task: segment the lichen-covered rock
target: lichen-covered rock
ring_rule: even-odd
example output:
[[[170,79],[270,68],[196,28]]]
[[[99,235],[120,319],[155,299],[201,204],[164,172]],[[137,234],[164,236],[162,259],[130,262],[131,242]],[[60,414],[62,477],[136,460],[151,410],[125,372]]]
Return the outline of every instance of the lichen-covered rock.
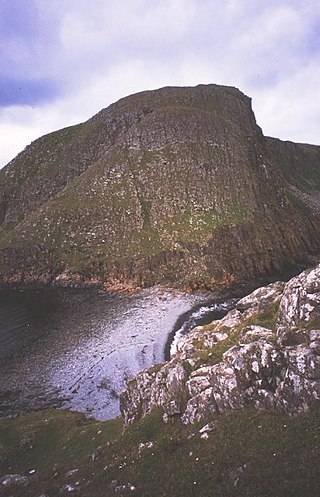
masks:
[[[151,390],[155,376],[155,372],[151,373],[147,370],[144,370],[132,379],[128,381],[126,391],[121,394],[121,412],[124,418],[125,424],[130,424],[135,420],[145,416],[152,409],[153,405],[151,405]]]
[[[285,284],[278,282],[257,290],[243,299],[222,319],[205,326],[197,327],[179,341],[175,355],[156,373],[142,372],[128,384],[128,388],[121,398],[121,410],[126,424],[132,423],[157,406],[162,407],[167,416],[179,415],[184,423],[188,424],[203,420],[210,414],[251,406],[260,409],[273,409],[288,413],[305,411],[320,401],[320,329],[307,328],[316,323],[320,312],[320,265],[314,269],[305,271]],[[273,330],[258,323],[273,323]],[[292,344],[285,340],[289,333]]]
[[[243,343],[249,343],[255,340],[263,339],[268,340],[273,340],[275,337],[275,333],[271,330],[265,327],[264,327],[257,325],[253,325],[243,328],[240,334],[240,342]]]
[[[164,410],[168,415],[181,414],[182,410],[182,403],[185,392],[186,373],[181,363],[177,362],[171,362],[166,364],[157,372],[149,373],[147,369],[140,373],[134,378],[128,382],[127,390],[121,396],[121,411],[126,424],[130,424],[135,420],[146,415],[154,406],[162,406]]]
[[[261,341],[252,343],[244,346],[234,347],[225,354],[223,362],[210,368],[202,379],[201,383],[197,382],[197,372],[195,372],[187,384],[190,399],[182,418],[185,423],[193,423],[202,419],[209,413],[218,413],[251,405],[260,409],[275,409],[290,413],[303,411],[320,399],[319,381],[320,377],[320,357],[307,347],[297,346],[289,350],[282,351],[270,344]]]
[[[314,327],[320,327],[320,264],[316,268],[302,272],[299,276],[291,279],[285,286],[279,309],[279,315],[277,327],[277,335],[283,338],[292,333],[292,330]]]
[[[285,282],[281,282],[277,281],[279,282],[272,283],[265,287],[262,287],[257,289],[247,296],[241,299],[236,305],[236,309],[244,313],[245,311],[247,317],[256,313],[260,313],[266,310],[269,305],[274,303],[279,302],[282,297],[283,291],[285,286]]]
[[[179,355],[180,360],[196,358],[199,352],[199,344],[204,348],[208,349],[213,347],[219,342],[225,340],[228,336],[228,333],[219,331],[219,329],[206,331],[205,327],[201,326],[195,328],[190,335],[184,337],[177,342],[176,350]]]

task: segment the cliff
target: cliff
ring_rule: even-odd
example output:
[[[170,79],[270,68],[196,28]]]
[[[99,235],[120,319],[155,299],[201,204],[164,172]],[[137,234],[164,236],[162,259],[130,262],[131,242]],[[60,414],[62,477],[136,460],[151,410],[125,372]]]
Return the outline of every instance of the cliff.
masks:
[[[295,143],[287,141],[283,141],[273,138],[266,138],[266,142],[269,152],[275,161],[281,166],[281,170],[287,182],[289,190],[289,195],[294,196],[301,205],[302,203],[314,213],[319,214],[320,210],[319,194],[320,190],[320,177],[319,173],[320,157],[320,147],[313,145]]]
[[[319,147],[291,145],[265,138],[256,123],[249,98],[235,88],[212,85],[200,85],[194,88],[167,88],[141,93],[125,98],[105,109],[85,123],[49,134],[35,141],[0,172],[0,284],[38,283],[93,282],[111,285],[116,281],[138,285],[165,283],[211,288],[256,277],[281,270],[289,263],[294,265],[319,249],[319,216],[314,204],[308,200],[318,191]],[[296,161],[295,146],[301,157]]]

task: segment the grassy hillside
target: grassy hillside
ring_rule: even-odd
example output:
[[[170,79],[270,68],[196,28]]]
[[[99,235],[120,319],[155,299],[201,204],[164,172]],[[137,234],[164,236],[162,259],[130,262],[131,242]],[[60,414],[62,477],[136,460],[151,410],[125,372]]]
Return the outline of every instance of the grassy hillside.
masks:
[[[257,411],[244,410],[206,420],[211,424],[206,430],[201,430],[207,423],[186,427],[177,419],[172,418],[168,424],[164,424],[159,413],[154,413],[121,434],[121,421],[98,422],[85,421],[80,415],[57,411],[47,411],[0,422],[1,475],[10,474],[29,475],[29,484],[25,486],[2,487],[2,495],[20,497],[39,495],[43,493],[50,496],[65,495],[69,493],[83,497],[95,496],[134,495],[141,497],[182,497],[186,496],[203,497],[257,497],[318,497],[320,487],[320,410],[292,417]]]

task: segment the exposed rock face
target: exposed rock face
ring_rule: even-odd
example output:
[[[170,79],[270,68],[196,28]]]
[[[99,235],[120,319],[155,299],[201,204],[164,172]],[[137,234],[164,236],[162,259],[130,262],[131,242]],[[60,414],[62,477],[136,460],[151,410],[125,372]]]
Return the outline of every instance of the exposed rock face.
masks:
[[[303,159],[291,166],[292,149],[287,160],[283,147],[271,139],[265,139],[256,123],[249,98],[236,89],[214,85],[200,86],[193,88],[164,88],[127,97],[105,109],[85,123],[50,134],[37,140],[0,172],[0,282],[98,281],[107,282],[115,278],[141,285],[165,282],[192,282],[209,287],[247,279],[283,268],[289,260],[292,265],[320,247],[320,225],[317,210],[307,207],[301,196],[304,188],[294,178],[317,174],[318,147],[303,146]],[[305,169],[305,162],[310,159],[312,167]]]
[[[320,213],[320,198],[319,194],[320,188],[320,177],[319,173],[320,157],[320,147],[315,145],[299,144],[287,141],[283,141],[273,138],[266,138],[266,144],[269,152],[276,162],[281,164],[281,169],[288,183],[289,191],[289,195],[295,197],[301,201],[310,209],[314,212]]]
[[[284,335],[287,331],[303,329],[303,323],[309,328],[313,323],[317,324],[320,320],[320,270],[318,266],[314,271],[301,273],[298,277],[292,279],[286,286],[281,300],[278,325],[278,334]]]
[[[128,383],[128,388],[121,396],[121,411],[126,424],[132,423],[159,405],[163,408],[165,419],[172,415],[179,415],[186,424],[193,423],[206,418],[207,414],[218,413],[251,405],[259,409],[273,409],[289,413],[303,412],[320,401],[320,264],[315,269],[305,271],[285,284],[278,282],[259,289],[238,302],[235,309],[231,311],[222,319],[205,326],[196,328],[178,342],[177,352],[172,359],[158,370],[143,371]]]

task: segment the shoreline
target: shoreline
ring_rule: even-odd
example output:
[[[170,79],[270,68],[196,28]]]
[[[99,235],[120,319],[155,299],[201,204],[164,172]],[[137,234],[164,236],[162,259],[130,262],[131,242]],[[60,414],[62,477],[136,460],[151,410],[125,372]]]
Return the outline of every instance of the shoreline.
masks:
[[[320,254],[314,253],[307,256],[302,260],[294,264],[288,263],[281,268],[258,275],[250,279],[244,279],[220,283],[218,282],[212,286],[199,285],[191,286],[186,280],[183,284],[180,282],[155,282],[151,284],[144,285],[139,284],[133,280],[127,279],[122,279],[110,277],[106,279],[102,279],[97,277],[86,278],[78,273],[71,274],[66,271],[55,277],[45,278],[40,276],[27,279],[21,274],[12,275],[4,280],[0,274],[0,292],[15,290],[15,291],[53,289],[95,290],[113,294],[135,295],[144,290],[155,288],[174,292],[175,291],[194,294],[214,293],[221,294],[224,298],[228,295],[237,296],[258,287],[273,281],[280,280],[285,281],[298,274],[302,271],[320,262]]]
[[[56,406],[82,412],[88,417],[99,419],[111,419],[119,414],[118,397],[125,386],[125,381],[136,374],[142,369],[164,362],[164,351],[168,336],[179,316],[202,301],[208,299],[209,295],[188,295],[176,290],[172,292],[162,288],[154,288],[142,290],[134,296],[111,294],[91,289],[78,289],[75,293],[69,289],[59,289],[60,301],[56,307],[57,311],[50,323],[40,320],[40,330],[35,328],[35,340],[10,359],[6,359],[0,367],[0,392],[3,415],[32,411],[52,406]]]
[[[77,287],[50,285],[34,288],[0,289],[0,297],[6,294],[16,294],[23,298],[29,294],[56,297],[58,301],[49,315],[50,323],[46,322],[47,315],[43,316],[35,329],[35,340],[19,353],[0,367],[0,402],[0,417],[16,413],[30,412],[48,407],[57,407],[82,412],[87,418],[111,419],[119,415],[118,398],[127,380],[142,370],[167,361],[174,335],[192,314],[203,305],[224,302],[236,297],[241,297],[259,287],[277,279],[269,277],[221,292],[205,292],[187,293],[175,288],[168,288],[161,285],[138,290],[134,293],[104,291],[96,287]],[[223,317],[218,314],[210,320]]]

